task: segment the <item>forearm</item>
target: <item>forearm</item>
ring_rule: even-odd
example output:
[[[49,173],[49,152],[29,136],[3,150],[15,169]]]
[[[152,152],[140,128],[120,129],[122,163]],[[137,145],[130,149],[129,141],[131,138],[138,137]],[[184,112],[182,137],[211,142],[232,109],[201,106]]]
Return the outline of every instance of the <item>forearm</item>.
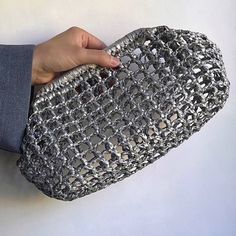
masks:
[[[0,45],[0,148],[13,152],[21,153],[20,147],[24,133],[25,127],[28,120],[30,102],[32,97],[33,91],[32,80],[31,76],[32,72],[32,60],[34,45]]]

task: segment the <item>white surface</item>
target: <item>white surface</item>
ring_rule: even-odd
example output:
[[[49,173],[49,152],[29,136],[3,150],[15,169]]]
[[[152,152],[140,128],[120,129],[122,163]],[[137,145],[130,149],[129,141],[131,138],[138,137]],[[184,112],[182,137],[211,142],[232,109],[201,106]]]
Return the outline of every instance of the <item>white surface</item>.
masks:
[[[201,131],[177,148],[171,151],[164,157],[132,176],[118,183],[98,192],[71,202],[63,202],[46,197],[24,178],[19,172],[15,164],[18,156],[0,150],[0,236],[40,236],[44,235],[59,236],[63,235],[130,236],[158,235],[173,236],[236,236],[236,173],[235,169],[236,165],[235,137],[236,129],[235,119],[236,113],[236,65],[236,21],[235,16],[236,4],[234,0],[200,0],[196,1],[184,0],[135,0],[120,0],[116,1],[108,0],[92,1],[64,0],[60,1],[12,0],[0,0],[0,42],[7,44],[39,43],[74,25],[79,26],[96,35],[109,44],[134,29],[147,26],[156,26],[165,24],[170,27],[187,29],[204,33],[219,45],[222,51],[229,79],[231,83],[230,96],[225,106]]]

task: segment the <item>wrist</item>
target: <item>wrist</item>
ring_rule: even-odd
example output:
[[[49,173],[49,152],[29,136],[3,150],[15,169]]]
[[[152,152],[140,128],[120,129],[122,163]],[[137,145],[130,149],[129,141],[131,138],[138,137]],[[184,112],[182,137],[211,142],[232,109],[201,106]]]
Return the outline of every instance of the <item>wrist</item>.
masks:
[[[43,68],[42,63],[42,59],[40,58],[43,58],[41,54],[42,54],[42,51],[40,43],[39,45],[36,45],[33,52],[32,67],[32,83],[33,85],[42,84],[46,83],[52,79],[53,77],[52,73],[46,72]]]
[[[39,69],[39,65],[38,50],[38,45],[36,45],[33,52],[32,67],[32,83],[33,85],[37,84],[37,82],[39,79],[40,70]]]

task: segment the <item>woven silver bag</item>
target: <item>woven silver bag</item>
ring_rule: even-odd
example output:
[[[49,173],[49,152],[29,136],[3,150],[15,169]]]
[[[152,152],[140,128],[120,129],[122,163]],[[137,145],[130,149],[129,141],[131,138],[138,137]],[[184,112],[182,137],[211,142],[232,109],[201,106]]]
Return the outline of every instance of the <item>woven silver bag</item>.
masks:
[[[90,64],[77,67],[62,75],[39,90],[32,102],[29,119],[22,144],[22,154],[17,164],[22,174],[47,196],[62,200],[72,200],[90,194],[125,178],[148,165],[167,153],[171,149],[176,147],[198,130],[222,108],[228,98],[229,86],[220,50],[204,34],[183,30],[176,30],[163,26],[149,28],[140,28],[128,34],[104,50],[120,59],[122,63],[119,67],[112,69]]]

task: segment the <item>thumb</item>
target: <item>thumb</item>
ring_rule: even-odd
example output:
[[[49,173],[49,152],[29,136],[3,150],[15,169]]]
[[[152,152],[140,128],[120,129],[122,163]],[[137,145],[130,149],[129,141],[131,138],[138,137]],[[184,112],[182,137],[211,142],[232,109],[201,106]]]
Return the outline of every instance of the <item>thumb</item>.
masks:
[[[92,49],[80,48],[80,52],[78,54],[78,64],[97,64],[101,66],[110,67],[117,67],[120,63],[119,59],[115,57],[112,56],[105,51],[103,50]]]

